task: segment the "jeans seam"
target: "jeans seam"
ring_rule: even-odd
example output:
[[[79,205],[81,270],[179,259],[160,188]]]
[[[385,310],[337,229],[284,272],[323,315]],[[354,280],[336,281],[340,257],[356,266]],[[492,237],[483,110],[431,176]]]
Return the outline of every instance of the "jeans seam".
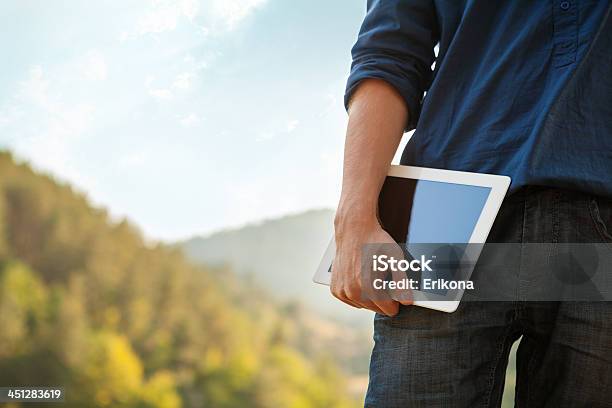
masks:
[[[527,197],[524,197],[523,206],[523,213],[521,219],[521,233],[519,250],[518,274],[517,278],[518,280],[518,284],[516,287],[515,301],[519,307],[520,302],[521,290],[521,286],[520,282],[522,273],[523,251],[523,247],[526,233],[525,228],[526,224],[527,202]]]
[[[552,202],[553,203],[552,214],[552,221],[551,242],[548,248],[547,265],[552,265],[551,260],[556,253],[557,249],[557,245],[559,241],[560,229],[561,209],[561,204],[562,196],[560,190],[555,190]]]
[[[524,378],[525,388],[525,393],[526,407],[530,406],[530,395],[529,378],[533,376],[532,375],[534,367],[534,363],[536,355],[536,353],[532,352],[530,356],[529,360],[527,364],[527,371],[525,380]]]
[[[498,344],[498,351],[496,357],[489,374],[489,388],[487,397],[483,403],[483,407],[491,407],[491,400],[493,393],[495,385],[495,379],[497,371],[499,367],[500,362],[504,353],[505,345],[513,329],[512,324],[508,325],[504,334]]]
[[[517,399],[516,391],[518,390],[519,382],[517,381],[515,392],[515,407],[521,408],[522,407],[530,407],[530,384],[529,379],[535,367],[534,363],[536,356],[536,352],[531,350],[528,357],[528,360],[522,363],[525,365],[525,371],[521,370],[523,374],[521,376],[520,383],[522,400]],[[523,338],[520,343],[531,341],[524,337]],[[519,362],[517,359],[517,375],[518,377]]]

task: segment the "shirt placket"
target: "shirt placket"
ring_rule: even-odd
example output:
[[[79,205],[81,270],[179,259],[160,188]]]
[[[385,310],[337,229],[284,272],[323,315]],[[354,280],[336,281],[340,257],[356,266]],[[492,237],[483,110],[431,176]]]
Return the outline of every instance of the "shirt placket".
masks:
[[[578,0],[553,0],[553,63],[555,67],[562,67],[574,63],[576,59],[576,55],[578,39]]]

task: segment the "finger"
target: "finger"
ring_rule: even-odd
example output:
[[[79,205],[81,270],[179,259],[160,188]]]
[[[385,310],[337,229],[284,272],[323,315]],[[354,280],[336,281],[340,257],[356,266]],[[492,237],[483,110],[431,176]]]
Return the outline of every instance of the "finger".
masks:
[[[368,309],[377,313],[383,313],[383,311],[373,302],[365,296],[361,290],[360,285],[355,285],[345,291],[346,295],[346,300],[350,301],[357,304],[362,308]]]
[[[351,301],[358,304],[362,307],[373,311],[377,313],[383,313],[383,311],[368,297],[367,293],[362,290],[362,284],[361,279],[356,279],[358,280],[353,281],[350,286],[345,289],[346,297]]]
[[[375,299],[374,301],[373,301],[378,308],[382,311],[382,313],[388,316],[394,316],[398,313],[399,309],[399,303],[389,298],[388,300]]]
[[[361,270],[360,279],[353,283],[353,286],[346,291],[351,300],[359,304],[364,308],[380,314],[385,314],[385,312],[373,302],[373,298],[377,295],[373,291],[371,283],[371,272],[361,264]],[[362,284],[366,284],[365,291]]]
[[[356,308],[361,309],[363,308],[363,306],[357,302],[351,299],[345,294],[340,300],[347,304],[348,304]]]
[[[358,309],[363,309],[363,306],[360,305],[347,299],[341,299],[343,302]]]
[[[404,289],[389,289],[388,291],[390,298],[398,302],[403,305],[409,305],[413,303],[412,290],[408,287]],[[391,269],[391,279],[397,284],[401,283],[404,279],[408,279],[410,277],[406,273],[401,271],[397,269]],[[397,259],[401,260],[405,259],[404,253],[400,245],[396,244],[389,249],[393,256]]]
[[[380,312],[378,313],[384,314],[388,316],[394,316],[399,310],[399,304],[396,300],[392,299],[388,290],[371,290],[369,294],[370,294],[369,300]]]
[[[363,308],[367,309],[380,314],[385,314],[383,310],[373,301],[369,298],[363,293],[361,293],[358,298],[350,299],[353,301],[357,303]]]
[[[394,298],[397,302],[403,305],[412,305],[414,301],[411,290],[404,290],[399,294],[398,298]]]
[[[347,297],[345,292],[343,291],[336,291],[330,288],[330,290],[333,296],[344,303],[350,306],[360,309],[363,307],[357,303],[352,301]]]
[[[398,313],[399,306],[398,302],[391,298],[388,292],[382,289],[377,289],[372,286],[361,292],[359,303],[368,309],[375,311],[375,312],[389,316],[393,316]]]
[[[363,308],[367,309],[376,313],[382,314],[386,314],[373,302],[371,301],[364,301],[360,304],[362,304]]]
[[[399,311],[399,304],[396,300],[392,299],[388,290],[375,288],[373,284],[370,286],[366,287],[366,290],[362,291],[360,302],[362,305],[367,304],[367,308],[388,316],[394,316]],[[366,281],[372,281],[371,278]]]

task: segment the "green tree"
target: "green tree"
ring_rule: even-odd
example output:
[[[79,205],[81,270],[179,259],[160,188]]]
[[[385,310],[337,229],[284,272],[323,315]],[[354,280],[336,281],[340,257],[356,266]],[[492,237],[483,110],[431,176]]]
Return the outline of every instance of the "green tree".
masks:
[[[103,209],[92,207],[84,196],[46,176],[34,173],[27,164],[17,164],[10,154],[0,152],[0,332],[0,385],[62,385],[66,391],[66,407],[173,408],[183,407],[252,408],[348,407],[356,404],[347,397],[342,377],[334,364],[321,359],[316,348],[304,343],[308,328],[302,324],[296,305],[286,309],[251,282],[243,282],[226,268],[197,267],[187,261],[180,250],[163,244],[145,241],[138,230],[125,220],[112,220]]]

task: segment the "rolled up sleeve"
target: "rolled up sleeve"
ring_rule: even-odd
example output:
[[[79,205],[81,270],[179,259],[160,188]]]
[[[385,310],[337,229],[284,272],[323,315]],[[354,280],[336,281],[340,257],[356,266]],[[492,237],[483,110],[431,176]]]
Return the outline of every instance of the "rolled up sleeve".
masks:
[[[435,8],[432,0],[368,0],[367,13],[363,22],[356,42],[352,49],[352,61],[351,70],[347,83],[344,102],[347,109],[352,96],[362,80],[369,78],[381,79],[393,86],[406,102],[409,112],[409,120],[406,126],[406,131],[414,129],[419,117],[422,99],[432,80],[432,65],[435,59],[434,49],[439,37]]]

